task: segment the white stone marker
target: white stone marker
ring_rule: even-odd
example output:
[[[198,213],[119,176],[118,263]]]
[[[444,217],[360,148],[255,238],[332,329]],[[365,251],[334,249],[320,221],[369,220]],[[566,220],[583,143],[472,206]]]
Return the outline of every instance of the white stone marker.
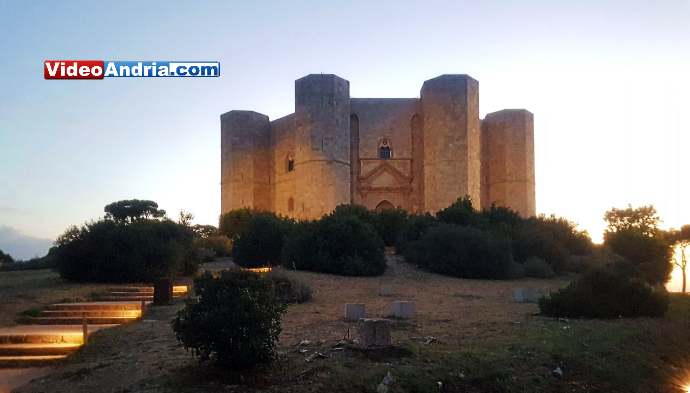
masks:
[[[360,319],[365,317],[365,305],[357,303],[353,304],[349,303],[345,304],[344,313],[345,320],[352,321],[357,321]]]
[[[416,311],[416,306],[415,302],[411,301],[395,301],[390,304],[389,315],[396,318],[409,319],[414,318]]]
[[[358,331],[359,345],[365,348],[381,347],[390,346],[391,344],[391,324],[389,320],[376,318],[364,318],[359,320],[358,325]]]
[[[539,299],[543,294],[541,290],[536,288],[532,288],[526,287],[528,288],[517,288],[514,293],[514,298],[516,302],[521,303],[537,303]]]

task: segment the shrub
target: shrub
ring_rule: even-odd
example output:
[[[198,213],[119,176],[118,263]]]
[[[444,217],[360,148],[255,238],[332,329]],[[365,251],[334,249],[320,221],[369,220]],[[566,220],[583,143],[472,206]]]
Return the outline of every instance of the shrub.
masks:
[[[276,296],[273,284],[254,273],[236,270],[222,271],[219,277],[214,277],[208,272],[194,281],[198,299],[188,301],[185,308],[179,311],[172,323],[172,327],[179,341],[202,361],[212,360],[231,369],[247,369],[261,363],[269,362],[275,357],[276,343],[281,330],[281,318],[286,309]]]
[[[0,265],[7,264],[11,264],[15,262],[13,258],[9,254],[5,253],[1,250],[0,251]]]
[[[623,230],[615,232],[606,232],[604,244],[631,264],[630,268],[635,270],[634,274],[651,285],[662,284],[669,280],[668,279],[673,267],[670,261],[672,253],[672,247],[668,241],[659,236],[653,236],[647,235],[640,231],[634,230]]]
[[[410,215],[404,226],[399,232],[396,244],[398,251],[404,254],[408,245],[418,240],[432,227],[438,224],[438,222],[431,214]]]
[[[384,244],[372,226],[351,215],[329,215],[316,222],[300,223],[292,230],[287,238],[284,246],[282,264],[289,268],[352,276],[374,276],[383,274],[386,268],[384,253]]]
[[[509,278],[513,272],[513,260],[511,254],[510,242],[491,233],[472,228],[446,224],[442,224],[432,228],[419,240],[409,246],[416,249],[411,253],[416,260],[411,261],[423,268],[437,273],[466,278]]]
[[[212,258],[221,257],[227,257],[231,255],[232,243],[229,238],[223,235],[214,235],[209,237],[197,238],[194,241],[194,243],[197,248],[210,251]]]
[[[237,209],[221,215],[219,225],[218,232],[232,240],[238,235],[245,230],[251,218],[257,214],[256,211],[246,208]]]
[[[538,257],[529,257],[524,264],[525,275],[528,277],[539,278],[552,278],[555,274],[552,268],[542,259]]]
[[[403,208],[397,208],[393,209],[385,209],[379,212],[374,213],[373,220],[374,218],[374,227],[386,246],[395,246],[399,234],[405,225],[408,219],[408,214]]]
[[[475,209],[469,196],[465,196],[464,198],[459,199],[448,207],[439,211],[436,215],[439,221],[445,223],[463,226],[482,227],[484,223],[483,217]]]
[[[292,273],[282,270],[273,269],[272,271],[263,276],[274,285],[276,295],[279,301],[286,304],[295,303],[303,303],[309,301],[312,297],[312,290],[305,282],[298,278]]]
[[[542,314],[553,317],[590,318],[607,318],[647,316],[652,317],[659,317],[664,315],[668,307],[669,302],[667,293],[663,291],[655,291],[648,285],[638,280],[632,280],[610,268],[596,268],[589,270],[567,287],[540,299],[539,306]]]
[[[374,225],[375,221],[375,213],[369,210],[365,207],[360,205],[354,204],[342,204],[337,206],[328,216],[333,217],[338,217],[342,218],[347,217],[351,217],[353,216],[363,222],[369,224]]]
[[[262,213],[254,215],[250,218],[241,232],[235,236],[232,248],[232,253],[233,261],[240,266],[248,268],[252,268],[279,264],[285,235],[288,229],[288,222],[270,213]]]
[[[140,219],[129,223],[104,220],[87,224],[80,228],[74,227],[67,230],[56,242],[57,247],[49,255],[56,265],[61,276],[67,279],[78,281],[111,282],[123,282],[150,281],[161,276],[172,276],[178,274],[192,274],[196,272],[198,261],[193,245],[193,234],[188,228],[168,220],[156,220]]]

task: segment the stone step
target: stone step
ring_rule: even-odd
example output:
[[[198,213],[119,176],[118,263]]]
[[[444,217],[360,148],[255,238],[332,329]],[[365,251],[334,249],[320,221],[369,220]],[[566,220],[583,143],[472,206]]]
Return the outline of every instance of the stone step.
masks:
[[[88,310],[80,309],[72,309],[68,310],[46,310],[41,312],[40,317],[72,317],[76,318],[81,317],[121,317],[138,318],[142,315],[140,310],[102,310],[86,309]]]
[[[97,299],[102,302],[121,302],[125,301],[130,302],[137,302],[144,301],[149,302],[153,301],[153,296],[145,295],[130,295],[126,296],[122,295],[115,296],[104,294],[106,295],[101,295],[97,296]]]
[[[0,368],[8,368],[33,367],[46,366],[55,361],[66,358],[68,355],[32,355],[30,356],[0,356]]]
[[[28,323],[32,324],[47,325],[73,325],[81,323],[85,318],[88,325],[115,325],[137,320],[135,317],[85,317],[87,318],[79,317],[32,317],[27,319]]]
[[[141,310],[141,301],[101,301],[99,302],[90,302],[68,303],[63,303],[53,304],[46,307],[46,310],[54,311],[69,310],[97,310],[101,311],[110,310]]]
[[[82,333],[82,325],[22,325],[0,329],[0,344],[34,344],[65,343],[82,344],[83,340]],[[102,325],[97,326],[89,326],[89,332],[96,331],[109,326]]]
[[[112,292],[140,292],[153,293],[153,287],[111,287],[107,289],[107,291]]]
[[[20,344],[0,344],[0,356],[42,356],[65,355],[70,353],[80,348],[83,344],[79,343],[22,343]]]

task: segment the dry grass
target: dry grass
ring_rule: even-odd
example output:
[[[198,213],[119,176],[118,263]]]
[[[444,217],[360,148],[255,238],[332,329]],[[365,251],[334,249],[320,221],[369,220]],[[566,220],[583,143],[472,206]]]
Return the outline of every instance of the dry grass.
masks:
[[[47,269],[39,270],[0,271],[0,327],[16,325],[19,314],[28,310],[37,310],[49,304],[66,300],[73,301],[80,301],[87,300],[92,293],[102,291],[108,286],[104,284],[87,284],[71,283],[61,279],[57,273]]]
[[[391,267],[385,276],[378,278],[352,278],[302,272],[294,273],[313,288],[315,297],[310,302],[290,306],[283,322],[279,359],[271,365],[239,375],[200,364],[176,342],[168,323],[182,304],[153,308],[144,321],[96,333],[86,348],[56,367],[52,374],[23,387],[19,392],[91,392],[95,391],[208,392],[372,392],[389,370],[397,379],[390,392],[675,392],[686,377],[684,369],[690,354],[690,298],[675,297],[669,316],[663,319],[640,319],[605,321],[562,321],[536,316],[538,309],[535,304],[515,304],[512,299],[513,289],[522,286],[557,288],[566,284],[567,279],[499,281],[455,279],[417,271],[406,264],[391,260]],[[353,325],[342,320],[342,307],[345,302],[365,302],[369,316],[385,316],[388,302],[396,299],[409,299],[417,301],[418,315],[413,321],[396,321],[393,325],[394,349],[380,352],[364,352],[349,348],[333,352],[332,347]],[[395,296],[379,296],[381,285],[392,286]],[[327,356],[309,363],[304,359],[316,351]],[[297,343],[308,339],[307,353],[299,353]],[[555,378],[551,372],[558,365],[564,370],[563,378]],[[434,343],[424,343],[428,336],[435,337]],[[213,265],[214,269],[224,268],[222,263]]]

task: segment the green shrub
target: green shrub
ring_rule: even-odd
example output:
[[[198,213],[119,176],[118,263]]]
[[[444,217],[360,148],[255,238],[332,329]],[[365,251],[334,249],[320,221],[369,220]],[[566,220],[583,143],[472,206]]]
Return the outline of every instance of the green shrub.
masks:
[[[553,270],[546,261],[538,257],[528,257],[524,264],[524,269],[526,277],[539,278],[552,278],[555,274]]]
[[[419,240],[410,245],[410,249],[417,249],[410,253],[414,259],[410,261],[425,269],[442,274],[467,278],[488,278],[497,279],[510,278],[513,273],[513,260],[511,254],[510,242],[491,233],[468,227],[445,224],[441,224],[432,228]]]
[[[11,264],[15,262],[13,258],[9,254],[5,253],[1,250],[0,251],[0,265],[7,264]]]
[[[214,235],[207,237],[199,238],[195,238],[194,243],[197,248],[211,251],[212,257],[227,257],[231,255],[232,245],[231,240],[227,237],[223,235]]]
[[[610,268],[596,268],[589,270],[567,287],[540,299],[539,306],[542,314],[553,317],[586,318],[608,318],[649,316],[650,317],[659,317],[664,315],[668,307],[669,301],[667,293],[663,291],[655,291],[648,285],[638,280],[632,280]]]
[[[354,216],[356,218],[365,223],[373,225],[375,224],[375,213],[369,210],[365,207],[360,205],[354,204],[342,204],[337,206],[328,216],[333,217],[339,218],[350,217]]]
[[[56,242],[57,246],[49,255],[56,265],[61,276],[70,280],[100,282],[124,282],[151,281],[157,277],[181,274],[187,275],[194,274],[198,266],[198,261],[193,244],[193,235],[189,228],[168,220],[139,219],[130,223],[113,221],[108,219],[83,225],[81,228],[73,227],[67,230]]]
[[[289,225],[287,221],[280,218],[271,213],[253,214],[246,223],[241,232],[234,237],[232,248],[232,253],[233,261],[240,266],[250,268],[275,265],[280,263],[284,239],[286,233]]]
[[[195,281],[195,288],[198,298],[189,301],[172,322],[172,327],[179,341],[202,361],[212,360],[225,367],[239,370],[253,367],[258,364],[269,362],[275,358],[277,340],[281,330],[281,318],[286,309],[285,304],[281,303],[276,296],[273,283],[254,273],[236,270],[223,271],[217,279],[208,272]]]
[[[469,196],[465,196],[464,198],[459,199],[448,207],[437,212],[436,216],[441,223],[453,224],[461,226],[469,226],[477,228],[484,226],[484,220],[481,214],[475,209]]]
[[[614,252],[622,257],[630,263],[630,267],[635,270],[634,274],[651,285],[662,284],[668,281],[670,275],[673,267],[670,261],[673,250],[669,242],[665,239],[659,236],[652,236],[645,234],[638,230],[624,230],[613,232],[606,232],[604,244]]]
[[[400,253],[405,254],[405,251],[408,245],[418,240],[432,227],[438,224],[437,220],[431,214],[426,214],[410,215],[408,219],[398,235],[396,242],[396,247]]]
[[[293,274],[284,270],[273,269],[272,271],[264,275],[264,278],[273,283],[278,300],[285,304],[296,303],[303,303],[309,301],[312,297],[312,290],[305,282],[297,277]]]
[[[246,208],[236,209],[224,214],[220,218],[218,232],[232,240],[245,230],[251,218],[255,216],[259,212]]]
[[[396,208],[394,209],[385,209],[379,212],[374,213],[374,227],[385,244],[387,246],[395,246],[397,238],[404,227],[408,219],[408,214],[403,208]]]
[[[288,268],[352,276],[374,276],[383,274],[386,268],[384,253],[384,244],[372,226],[351,215],[329,215],[316,222],[299,223],[290,232],[284,245],[282,264]]]

